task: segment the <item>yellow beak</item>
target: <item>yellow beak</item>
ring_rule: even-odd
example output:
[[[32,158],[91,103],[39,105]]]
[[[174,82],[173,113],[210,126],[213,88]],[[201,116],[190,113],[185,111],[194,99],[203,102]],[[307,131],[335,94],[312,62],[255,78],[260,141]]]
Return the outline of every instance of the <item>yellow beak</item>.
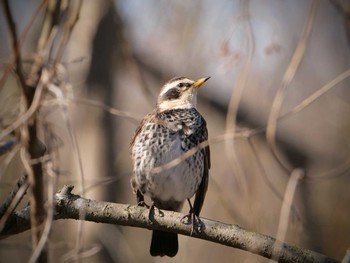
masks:
[[[191,86],[195,88],[200,86],[209,79],[211,78],[209,77],[207,77],[205,78],[198,79],[196,82],[195,80],[195,83]]]

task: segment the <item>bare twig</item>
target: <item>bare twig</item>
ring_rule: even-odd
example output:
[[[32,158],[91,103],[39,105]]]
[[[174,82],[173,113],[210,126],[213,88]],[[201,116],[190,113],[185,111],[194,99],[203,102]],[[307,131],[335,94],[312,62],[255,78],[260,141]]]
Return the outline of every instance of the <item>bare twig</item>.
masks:
[[[279,121],[283,120],[288,117],[301,111],[313,103],[319,98],[335,87],[340,83],[346,79],[350,77],[350,68],[337,76],[329,82],[316,91],[297,105],[295,107],[278,118]],[[341,164],[336,167],[323,172],[319,173],[315,176],[308,175],[305,179],[307,180],[312,179],[319,179],[328,178],[340,175],[346,171],[350,169],[350,157]]]
[[[27,83],[22,69],[20,49],[14,20],[7,0],[3,1],[5,13],[13,44],[13,56],[15,57],[16,67],[16,71],[23,93],[25,100],[25,108],[30,107],[26,113],[28,113],[32,110],[31,114],[27,114],[27,119],[21,117],[17,124],[19,126],[23,124],[20,131],[20,136],[22,147],[21,152],[24,152],[22,160],[26,168],[30,189],[31,216],[32,236],[32,246],[35,248],[39,240],[41,233],[39,228],[45,216],[45,211],[43,197],[43,174],[41,164],[25,165],[29,163],[31,158],[39,158],[42,154],[42,146],[37,137],[37,133],[36,120],[34,119],[32,123],[27,123],[28,118],[36,111],[37,107],[34,102],[37,97],[40,101],[41,93],[41,89],[34,89],[35,85],[30,87]],[[14,125],[12,125],[2,132],[2,136],[13,129]],[[40,259],[40,263],[46,261],[45,253],[43,253]]]
[[[149,171],[151,172],[149,173],[159,173],[162,171],[170,169],[175,166],[182,162],[202,149],[208,146],[209,145],[209,141],[203,141],[195,147],[192,148],[179,156],[160,166],[155,167]],[[210,144],[229,140],[240,139],[244,139],[251,136],[255,134],[256,130],[252,130],[250,131],[239,132],[231,133],[233,132],[228,132],[211,139]]]
[[[45,85],[48,81],[49,80],[48,78],[43,78],[40,82],[35,90],[35,93],[30,106],[26,112],[17,119],[10,125],[1,131],[0,136],[0,141],[16,129],[18,128],[29,120],[37,110],[39,106],[39,103],[42,97],[43,90]],[[45,77],[47,77],[48,76],[44,74]]]
[[[348,69],[337,76],[308,97],[306,98],[292,109],[284,114],[278,118],[279,121],[293,114],[295,114],[299,112],[305,108],[309,106],[316,101],[316,100],[329,91],[337,85],[346,79],[350,77],[350,69]]]
[[[241,8],[240,13],[245,22],[245,27],[247,38],[247,51],[248,55],[242,67],[232,93],[228,107],[228,110],[226,116],[226,133],[235,133],[236,127],[236,119],[238,110],[242,97],[243,92],[247,81],[251,64],[255,50],[255,44],[251,26],[249,9],[250,1],[240,1]],[[226,151],[231,160],[230,163],[232,169],[236,175],[237,180],[243,192],[243,198],[249,198],[248,191],[246,183],[246,178],[237,158],[235,148],[235,140],[228,140],[225,145]]]
[[[116,109],[98,101],[89,99],[81,98],[76,98],[72,99],[68,98],[66,99],[75,103],[82,103],[90,106],[97,107],[98,107],[104,110],[113,115],[122,117],[127,119],[136,124],[140,124],[139,123],[142,118],[142,115],[131,112]]]
[[[308,39],[310,35],[317,9],[319,0],[313,0],[310,9],[308,17],[300,39],[285,73],[283,77],[281,85],[277,91],[272,104],[271,109],[268,120],[266,131],[266,138],[276,159],[281,165],[282,169],[283,167],[288,174],[292,169],[288,163],[282,157],[278,152],[276,142],[276,135],[278,118],[285,98],[286,90],[289,85],[293,79],[296,73],[303,58],[306,48]]]
[[[143,207],[99,201],[86,199],[71,193],[73,186],[65,186],[56,196],[55,200],[56,208],[55,219],[80,219],[81,210],[85,211],[85,220],[94,222],[136,227],[154,230],[159,230],[176,233],[201,239],[240,249],[268,258],[278,258],[280,263],[291,263],[326,262],[330,263],[339,261],[315,252],[280,242],[273,238],[259,233],[248,231],[236,225],[232,225],[201,218],[204,227],[200,233],[191,233],[191,225],[181,223],[182,214],[170,211],[162,211],[162,213],[155,213],[151,223],[149,219],[149,210]],[[12,214],[4,228],[0,234],[3,237],[25,231],[29,228],[30,208],[28,207],[22,210]],[[278,255],[273,254],[273,248],[276,244],[281,244],[281,249]]]
[[[19,40],[17,40],[17,47],[19,51],[21,47],[21,46],[25,39],[27,35],[27,34],[34,23],[35,20],[40,16],[38,15],[41,10],[45,5],[47,1],[48,0],[42,0],[41,4],[39,5],[31,17],[31,18],[27,24],[21,35]],[[11,63],[8,63],[6,67],[3,72],[3,74],[0,79],[0,91],[2,87],[3,87],[6,80],[13,67],[13,66],[16,62],[16,55],[11,61]]]
[[[4,205],[1,207],[3,211],[2,212],[0,219],[0,232],[4,225],[10,215],[16,208],[21,201],[26,192],[29,187],[29,185],[26,179],[24,179],[23,182],[17,182],[22,185],[18,186],[15,187],[19,189],[14,189],[8,196],[5,201]]]
[[[19,79],[21,85],[27,94],[28,92],[28,88],[26,84],[22,67],[20,49],[20,45],[17,36],[17,32],[15,22],[12,15],[9,4],[8,0],[3,0],[2,2],[4,9],[5,15],[11,35],[12,41],[13,53],[14,59],[16,66],[16,72]]]
[[[16,193],[16,194],[11,201],[9,205],[5,211],[4,215],[1,217],[0,222],[0,232],[4,227],[7,221],[11,214],[15,209],[18,205],[22,199],[26,192],[29,187],[29,186],[28,182],[25,182],[19,189]]]
[[[284,241],[287,231],[289,223],[290,213],[292,209],[293,205],[293,201],[295,194],[296,189],[299,181],[304,175],[304,171],[300,169],[294,169],[290,177],[286,188],[282,205],[280,213],[279,222],[276,238],[281,241]],[[282,243],[281,243],[274,245],[274,249],[273,254],[279,255],[279,254],[282,249]],[[274,259],[278,260],[278,258]]]
[[[48,63],[49,57],[50,52],[49,51],[53,45],[52,42],[56,34],[57,30],[55,30],[55,26],[59,20],[60,1],[56,0],[47,0],[47,6],[45,11],[45,15],[42,26],[39,38],[37,43],[36,54],[34,58],[34,62],[31,67],[30,73],[27,79],[27,84],[35,87],[39,81],[40,75],[44,62],[44,58],[47,59],[46,63]]]
[[[19,178],[11,192],[7,195],[5,200],[1,206],[0,207],[0,219],[2,218],[5,213],[8,209],[12,201],[15,197],[17,193],[23,185],[27,183],[27,175],[25,174]]]
[[[24,113],[12,124],[4,129],[0,134],[0,140],[19,127],[20,131],[22,161],[28,175],[28,180],[30,188],[31,220],[33,254],[31,260],[42,262],[46,261],[46,254],[44,249],[51,227],[51,218],[47,218],[44,231],[43,233],[41,227],[45,219],[44,197],[43,167],[41,162],[32,162],[33,159],[40,159],[44,152],[45,148],[39,140],[37,134],[37,125],[36,114],[40,108],[43,95],[49,85],[50,86],[56,72],[55,67],[45,66],[52,62],[52,54],[54,47],[54,39],[61,38],[56,58],[60,60],[65,47],[78,17],[81,5],[81,1],[78,2],[78,8],[70,13],[69,13],[71,5],[68,1],[50,0],[47,3],[46,13],[37,46],[37,55],[34,62],[31,67],[29,77],[25,79],[21,65],[20,45],[18,39],[15,24],[9,6],[8,0],[4,0],[3,4],[6,18],[8,22],[8,27],[11,34],[13,45],[13,55],[15,59],[16,69],[16,73],[21,84],[26,104],[23,108]],[[64,26],[64,30],[63,34],[57,34],[60,25]]]
[[[67,15],[66,21],[64,21],[63,32],[64,30],[63,35],[61,38],[61,42],[58,48],[57,54],[55,57],[55,61],[60,61],[64,52],[66,46],[70,38],[72,32],[79,18],[79,16],[82,4],[82,0],[77,0],[79,1],[64,1],[65,6],[61,6],[61,12]]]
[[[49,183],[48,184],[48,199],[47,204],[48,202],[47,216],[43,232],[39,241],[38,244],[33,252],[29,261],[29,263],[35,263],[39,257],[43,250],[49,237],[51,230],[52,223],[54,218],[55,203],[54,202],[55,189],[56,185],[57,177],[56,173],[54,172],[53,165],[51,161],[50,161],[46,163],[46,173],[50,179]]]
[[[62,115],[67,128],[69,134],[69,138],[75,155],[77,160],[78,168],[78,172],[80,179],[81,192],[84,196],[85,190],[85,181],[84,170],[82,162],[81,154],[77,138],[75,132],[73,124],[69,116],[68,111],[67,105],[65,103],[64,96],[60,88],[54,85],[49,85],[49,90],[57,99],[62,111]],[[85,217],[85,212],[82,208],[80,216],[81,220],[78,227],[78,233],[76,243],[75,252],[78,257],[80,250],[82,246],[83,228],[83,220]]]

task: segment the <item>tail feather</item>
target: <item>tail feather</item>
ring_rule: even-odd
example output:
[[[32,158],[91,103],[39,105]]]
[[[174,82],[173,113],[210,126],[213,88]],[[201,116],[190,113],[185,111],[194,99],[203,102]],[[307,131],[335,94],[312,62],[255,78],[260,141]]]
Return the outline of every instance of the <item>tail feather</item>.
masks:
[[[150,250],[150,254],[153,256],[166,256],[173,257],[177,254],[178,250],[178,238],[177,234],[165,232],[154,230],[152,236],[152,240]]]

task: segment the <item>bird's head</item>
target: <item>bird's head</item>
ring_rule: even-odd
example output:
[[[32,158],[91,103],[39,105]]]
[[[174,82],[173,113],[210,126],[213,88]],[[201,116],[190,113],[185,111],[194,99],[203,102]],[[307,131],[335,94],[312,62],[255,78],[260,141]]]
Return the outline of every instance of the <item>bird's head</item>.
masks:
[[[197,88],[207,81],[211,77],[202,78],[195,81],[189,79],[184,77],[178,77],[170,80],[163,86],[158,97],[157,107],[159,111],[174,109],[183,109],[196,107],[197,97]]]

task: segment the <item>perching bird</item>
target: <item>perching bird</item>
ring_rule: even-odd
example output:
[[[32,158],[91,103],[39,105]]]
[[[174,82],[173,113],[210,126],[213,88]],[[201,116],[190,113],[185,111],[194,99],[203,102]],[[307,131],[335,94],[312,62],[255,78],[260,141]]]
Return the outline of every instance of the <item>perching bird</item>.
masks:
[[[205,120],[196,109],[197,93],[198,88],[210,78],[204,78],[194,81],[184,77],[178,77],[170,80],[163,86],[158,97],[156,108],[150,113],[146,115],[137,129],[131,142],[131,151],[134,175],[131,180],[132,189],[137,195],[138,204],[144,204],[143,194],[149,196],[156,208],[180,212],[184,203],[188,199],[191,218],[198,217],[201,210],[208,186],[208,171],[210,167],[210,154],[208,145],[199,145],[209,139]],[[150,252],[151,256],[176,256],[178,249],[178,234],[153,230]],[[181,160],[181,156],[193,147],[197,147],[190,156]],[[190,198],[196,193],[193,208],[190,202]],[[174,165],[168,163],[177,158],[179,162]]]

